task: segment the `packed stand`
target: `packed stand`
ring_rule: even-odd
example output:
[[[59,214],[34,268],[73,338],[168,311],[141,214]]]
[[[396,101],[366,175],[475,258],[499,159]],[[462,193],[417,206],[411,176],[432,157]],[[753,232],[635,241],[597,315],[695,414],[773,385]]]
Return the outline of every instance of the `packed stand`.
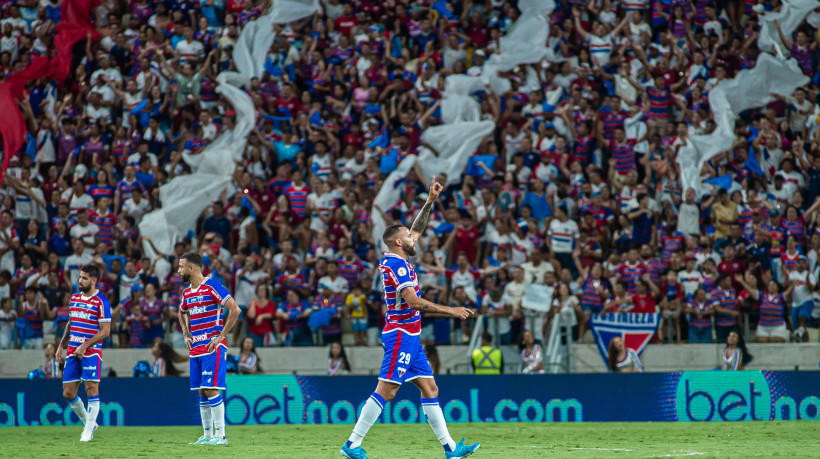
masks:
[[[276,38],[266,57],[264,75],[244,88],[254,103],[256,122],[230,188],[204,211],[193,236],[157,256],[172,263],[171,273],[160,279],[142,248],[153,244],[138,231],[143,215],[162,206],[158,187],[191,170],[182,155],[195,155],[236,122],[234,109],[215,92],[217,73],[236,69],[232,54],[244,26],[268,10],[268,0],[167,1],[110,1],[96,11],[95,25],[103,38],[76,46],[72,74],[64,84],[40,80],[29,85],[29,98],[20,103],[34,143],[13,156],[4,179],[0,229],[0,348],[43,348],[43,336],[62,335],[81,266],[92,262],[105,269],[99,287],[114,305],[111,347],[147,347],[163,336],[178,349],[183,347],[177,320],[182,283],[175,260],[191,248],[205,255],[207,273],[231,289],[244,314],[232,343],[241,346],[248,372],[259,370],[248,349],[267,346],[327,344],[344,340],[349,345],[376,345],[383,320],[379,243],[372,235],[374,211],[389,223],[411,224],[431,179],[412,170],[391,208],[373,207],[375,195],[398,162],[426,147],[421,132],[442,122],[441,101],[446,75],[478,76],[520,14],[513,1],[325,0],[322,13],[275,28]],[[690,135],[714,131],[708,93],[715,85],[756,64],[759,16],[782,8],[781,2],[674,0],[589,1],[566,0],[552,14],[548,45],[563,59],[519,66],[503,74],[513,89],[498,95],[488,87],[476,93],[483,118],[496,124],[460,177],[437,176],[446,187],[415,260],[423,297],[438,303],[475,308],[502,344],[525,342],[529,353],[554,318],[569,316],[578,339],[584,339],[591,313],[663,313],[662,339],[680,342],[721,342],[748,319],[759,341],[805,341],[816,320],[818,257],[820,250],[820,135],[817,128],[818,32],[806,23],[783,41],[813,83],[760,109],[739,114],[734,147],[703,165],[703,178],[732,176],[726,189],[706,185],[703,198],[682,186],[676,156]],[[22,69],[33,55],[49,55],[60,16],[59,0],[3,2],[0,70],[5,76]],[[425,314],[422,335],[426,342],[441,345],[466,343],[475,324]],[[555,286],[553,309],[548,314],[520,307],[528,284]],[[537,76],[539,89],[525,85],[531,71]],[[749,167],[749,155],[757,158],[760,168]],[[645,121],[645,133],[633,126]]]

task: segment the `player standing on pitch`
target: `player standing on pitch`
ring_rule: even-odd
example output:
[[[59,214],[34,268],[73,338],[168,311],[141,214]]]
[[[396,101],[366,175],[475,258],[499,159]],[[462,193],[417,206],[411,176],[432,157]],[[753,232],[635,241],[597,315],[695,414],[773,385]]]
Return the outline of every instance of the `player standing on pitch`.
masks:
[[[386,322],[382,334],[383,347],[385,352],[376,389],[367,400],[349,438],[340,451],[343,456],[353,459],[367,459],[366,451],[361,448],[362,441],[370,428],[380,416],[386,402],[394,398],[403,381],[412,381],[420,390],[422,408],[427,420],[443,447],[446,459],[458,459],[469,456],[479,448],[479,444],[465,445],[463,439],[457,444],[451,439],[438,399],[438,389],[427,357],[423,349],[419,336],[421,330],[420,311],[447,314],[460,319],[469,318],[473,313],[470,309],[437,305],[419,297],[419,287],[416,274],[408,258],[416,255],[415,244],[424,232],[434,203],[443,189],[442,185],[436,182],[434,177],[431,182],[428,199],[410,229],[402,225],[392,225],[384,230],[383,239],[389,250],[380,263],[379,268],[383,275],[385,299],[387,305]]]
[[[228,445],[225,435],[225,407],[220,391],[225,389],[227,341],[226,337],[233,327],[239,315],[239,307],[225,287],[212,279],[204,277],[202,273],[203,259],[198,253],[190,252],[180,256],[178,272],[185,283],[189,284],[183,292],[180,308],[179,320],[186,346],[190,353],[190,378],[191,390],[199,390],[199,404],[204,434],[196,441],[189,444]],[[228,312],[227,319],[223,327],[222,310],[223,306]]]
[[[94,287],[101,277],[99,267],[92,265],[87,265],[81,268],[78,282],[80,293],[73,294],[70,299],[69,312],[69,322],[55,353],[58,365],[62,359],[62,350],[67,347],[67,354],[63,376],[63,396],[84,425],[80,441],[87,442],[93,439],[93,435],[98,426],[96,420],[100,410],[99,387],[102,358],[102,341],[110,334],[111,314],[109,301]],[[84,382],[88,403],[87,411],[78,395],[80,381]]]

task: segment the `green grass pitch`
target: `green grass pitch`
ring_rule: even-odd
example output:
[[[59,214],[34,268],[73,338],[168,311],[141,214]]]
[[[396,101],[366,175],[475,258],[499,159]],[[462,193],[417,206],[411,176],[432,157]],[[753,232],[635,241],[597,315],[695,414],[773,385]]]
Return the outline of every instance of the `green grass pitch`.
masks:
[[[468,442],[481,442],[481,449],[471,457],[511,459],[551,457],[562,458],[739,457],[820,457],[820,443],[816,437],[819,424],[809,421],[793,422],[682,423],[482,424],[454,424],[449,426],[455,441],[466,436]],[[0,457],[26,458],[51,457],[104,458],[162,457],[175,459],[182,458],[337,458],[340,447],[348,437],[352,426],[227,426],[229,446],[220,447],[187,445],[202,433],[198,427],[100,427],[91,443],[79,443],[81,427],[63,427],[6,428],[1,430],[3,439]],[[370,458],[444,458],[443,451],[428,425],[376,425],[371,430],[363,445]]]

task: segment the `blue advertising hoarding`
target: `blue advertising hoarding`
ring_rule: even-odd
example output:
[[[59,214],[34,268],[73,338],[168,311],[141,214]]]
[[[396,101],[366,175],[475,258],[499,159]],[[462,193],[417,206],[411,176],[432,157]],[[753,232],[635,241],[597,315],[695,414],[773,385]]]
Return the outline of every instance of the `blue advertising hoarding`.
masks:
[[[807,420],[820,419],[820,372],[779,372],[757,371],[729,372],[704,371],[674,373],[470,376],[438,376],[439,398],[448,423],[481,422],[515,422],[698,421]],[[225,396],[227,422],[234,425],[325,424],[353,424],[364,401],[376,386],[376,378],[360,376],[334,377],[282,375],[258,375],[254,376],[229,376]],[[104,379],[101,385],[101,412],[99,422],[103,425],[199,425],[198,399],[195,392],[188,390],[188,378],[133,379]],[[45,380],[0,380],[0,426],[73,425],[79,421],[61,396],[60,382]],[[407,384],[385,408],[380,423],[424,423],[417,388]]]

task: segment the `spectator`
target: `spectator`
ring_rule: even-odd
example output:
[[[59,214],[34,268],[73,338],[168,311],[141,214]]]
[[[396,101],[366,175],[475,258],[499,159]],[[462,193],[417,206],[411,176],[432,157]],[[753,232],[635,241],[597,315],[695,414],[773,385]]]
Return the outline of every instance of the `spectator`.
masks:
[[[254,346],[267,347],[274,346],[277,342],[274,323],[273,320],[276,314],[276,307],[274,302],[269,298],[268,291],[268,286],[260,283],[256,287],[256,293],[255,297],[251,302],[248,308],[247,318],[249,326],[248,338],[253,340]]]
[[[134,348],[146,348],[148,341],[148,331],[151,321],[150,317],[143,314],[140,304],[133,302],[130,306],[130,313],[125,320],[123,329],[124,328],[130,338],[130,342],[129,347]]]
[[[340,342],[334,342],[329,345],[328,366],[327,376],[337,376],[350,374],[351,370],[344,348]]]
[[[187,360],[187,358],[176,353],[174,349],[167,343],[161,340],[155,340],[151,353],[154,358],[154,376],[159,377],[173,377],[180,376],[180,372],[174,364],[180,362]]]
[[[309,346],[313,344],[311,333],[307,325],[307,320],[314,310],[302,296],[298,289],[290,289],[286,295],[286,302],[278,307],[276,317],[284,320],[286,325],[283,342],[295,346]]]
[[[543,358],[541,345],[537,343],[533,334],[529,329],[523,332],[520,346],[521,358],[518,369],[518,374],[544,374],[543,362]]]
[[[722,369],[730,371],[744,370],[746,366],[753,358],[746,348],[745,342],[738,331],[733,330],[728,333],[726,340],[726,346],[724,350]]]
[[[626,347],[623,340],[619,337],[615,337],[611,339],[608,348],[608,358],[610,371],[614,373],[623,372],[643,372],[643,367],[636,351]]]
[[[493,336],[487,332],[483,332],[481,339],[481,346],[473,350],[471,358],[473,373],[479,375],[493,375],[503,374],[504,366],[503,356],[501,350],[493,346]]]
[[[56,357],[56,351],[54,343],[49,343],[45,345],[44,351],[45,357],[45,362],[42,368],[46,379],[58,379],[62,378],[62,371]]]
[[[367,328],[369,311],[367,298],[364,294],[360,284],[357,284],[352,287],[351,293],[347,294],[345,301],[346,313],[350,318],[353,332],[354,346],[365,346],[367,342],[366,332]]]
[[[15,325],[17,318],[17,312],[13,307],[13,299],[7,297],[0,300],[0,349],[13,349],[15,342]]]
[[[44,336],[43,329],[43,306],[37,300],[37,288],[30,286],[24,288],[24,299],[19,304],[18,309],[18,316],[25,320],[24,338],[21,341],[21,348],[26,349],[42,349]]]
[[[239,359],[238,372],[240,374],[256,374],[261,372],[261,370],[258,357],[256,353],[256,349],[253,338],[249,337],[245,337],[241,343]]]
[[[146,324],[147,328],[145,338],[146,344],[152,342],[157,338],[162,338],[164,334],[163,326],[165,322],[166,310],[166,305],[162,300],[156,297],[156,286],[153,284],[146,284],[144,291],[144,296],[140,304],[142,315],[148,318]]]
[[[692,296],[687,305],[686,310],[688,315],[689,333],[688,335],[690,343],[712,343],[712,317],[716,312],[715,307],[720,301],[711,299],[703,286],[699,286]]]
[[[485,293],[481,300],[481,315],[486,316],[486,328],[487,332],[494,336],[497,336],[499,345],[508,345],[512,342],[510,317],[512,313],[512,306],[504,303],[503,290],[494,288]]]

